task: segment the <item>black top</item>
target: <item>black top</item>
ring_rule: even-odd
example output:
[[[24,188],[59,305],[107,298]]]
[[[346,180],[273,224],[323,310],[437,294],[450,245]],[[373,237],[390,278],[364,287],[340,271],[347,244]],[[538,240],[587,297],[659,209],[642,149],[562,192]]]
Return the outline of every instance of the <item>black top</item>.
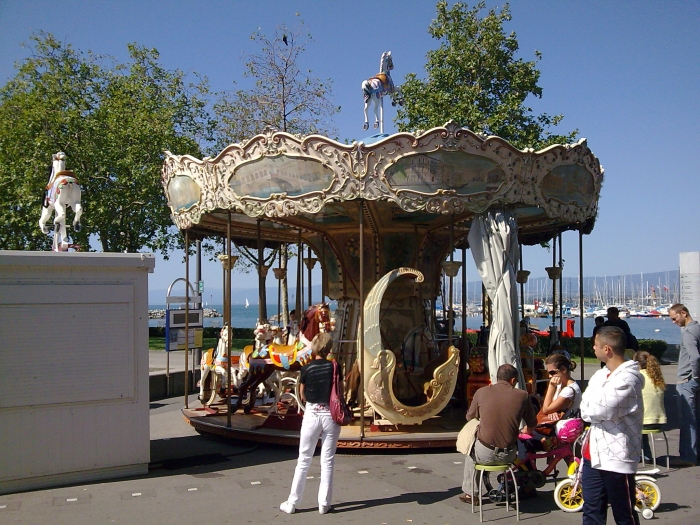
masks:
[[[619,318],[614,320],[606,320],[603,326],[612,326],[620,328],[625,333],[626,339],[626,344],[625,348],[629,348],[633,350],[639,350],[638,342],[635,337],[631,334],[630,328],[627,322]]]
[[[301,368],[300,383],[305,385],[305,390],[304,392],[307,402],[319,404],[328,404],[330,400],[330,396],[333,379],[333,362],[323,359],[315,359]]]

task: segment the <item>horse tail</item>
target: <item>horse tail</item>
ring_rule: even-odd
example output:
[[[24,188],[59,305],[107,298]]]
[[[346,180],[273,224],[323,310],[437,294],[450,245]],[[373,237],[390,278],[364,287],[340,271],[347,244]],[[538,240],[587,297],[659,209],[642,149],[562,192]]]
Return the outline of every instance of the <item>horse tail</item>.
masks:
[[[371,98],[373,89],[369,80],[364,80],[361,85],[361,88],[363,92],[364,97],[364,101],[366,102]]]

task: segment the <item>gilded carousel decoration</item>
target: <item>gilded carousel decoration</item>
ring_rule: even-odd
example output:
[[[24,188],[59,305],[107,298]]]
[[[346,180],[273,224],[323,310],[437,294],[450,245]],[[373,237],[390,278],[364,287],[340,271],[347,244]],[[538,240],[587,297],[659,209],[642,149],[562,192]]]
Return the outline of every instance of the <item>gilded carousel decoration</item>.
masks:
[[[298,136],[270,129],[243,143],[229,145],[215,157],[202,159],[166,152],[162,181],[175,224],[195,239],[207,236],[226,237],[230,217],[234,242],[253,246],[261,240],[265,248],[301,240],[321,263],[325,297],[337,301],[335,338],[338,342],[337,356],[347,375],[356,360],[365,364],[359,367],[366,402],[376,413],[375,417],[394,425],[421,424],[444,409],[454,392],[460,359],[451,342],[440,344],[434,340],[434,301],[440,294],[440,280],[454,246],[486,243],[473,253],[489,294],[497,304],[498,286],[515,286],[518,244],[539,244],[568,229],[588,234],[594,226],[604,170],[584,139],[574,144],[551,146],[539,151],[518,149],[499,137],[483,136],[450,122],[441,127],[414,133],[398,133],[345,145],[320,135]],[[511,346],[488,348],[496,361],[519,363],[516,330],[518,320],[512,304],[502,304],[502,317],[510,317],[501,328]],[[501,227],[504,274],[489,274],[482,263],[492,257],[484,253]],[[421,347],[408,349],[418,358],[406,360],[404,354],[411,345]],[[427,334],[408,343],[409,334]],[[363,314],[364,330],[359,333]]]

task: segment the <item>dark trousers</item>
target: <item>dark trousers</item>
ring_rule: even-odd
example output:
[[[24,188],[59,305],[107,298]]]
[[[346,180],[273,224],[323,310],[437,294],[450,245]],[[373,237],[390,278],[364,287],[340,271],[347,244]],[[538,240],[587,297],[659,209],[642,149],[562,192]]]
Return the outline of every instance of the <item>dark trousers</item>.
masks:
[[[617,525],[639,525],[639,518],[635,509],[636,495],[635,474],[624,474],[592,468],[590,461],[584,459],[582,475],[583,505],[583,525],[606,525],[608,503],[612,508],[614,520]]]

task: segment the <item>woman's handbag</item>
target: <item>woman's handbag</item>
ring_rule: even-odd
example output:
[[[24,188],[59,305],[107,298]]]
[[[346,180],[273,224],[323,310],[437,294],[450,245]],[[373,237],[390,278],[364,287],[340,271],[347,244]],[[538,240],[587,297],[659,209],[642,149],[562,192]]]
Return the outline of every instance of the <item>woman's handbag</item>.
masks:
[[[338,366],[336,361],[333,361],[333,380],[330,397],[330,410],[333,420],[338,424],[342,426],[348,425],[352,419],[352,413],[342,397],[340,392]]]
[[[537,423],[535,430],[539,433],[545,436],[552,436],[555,432],[555,426],[558,421],[563,417],[564,413],[563,411],[546,414],[541,411],[537,413]]]

